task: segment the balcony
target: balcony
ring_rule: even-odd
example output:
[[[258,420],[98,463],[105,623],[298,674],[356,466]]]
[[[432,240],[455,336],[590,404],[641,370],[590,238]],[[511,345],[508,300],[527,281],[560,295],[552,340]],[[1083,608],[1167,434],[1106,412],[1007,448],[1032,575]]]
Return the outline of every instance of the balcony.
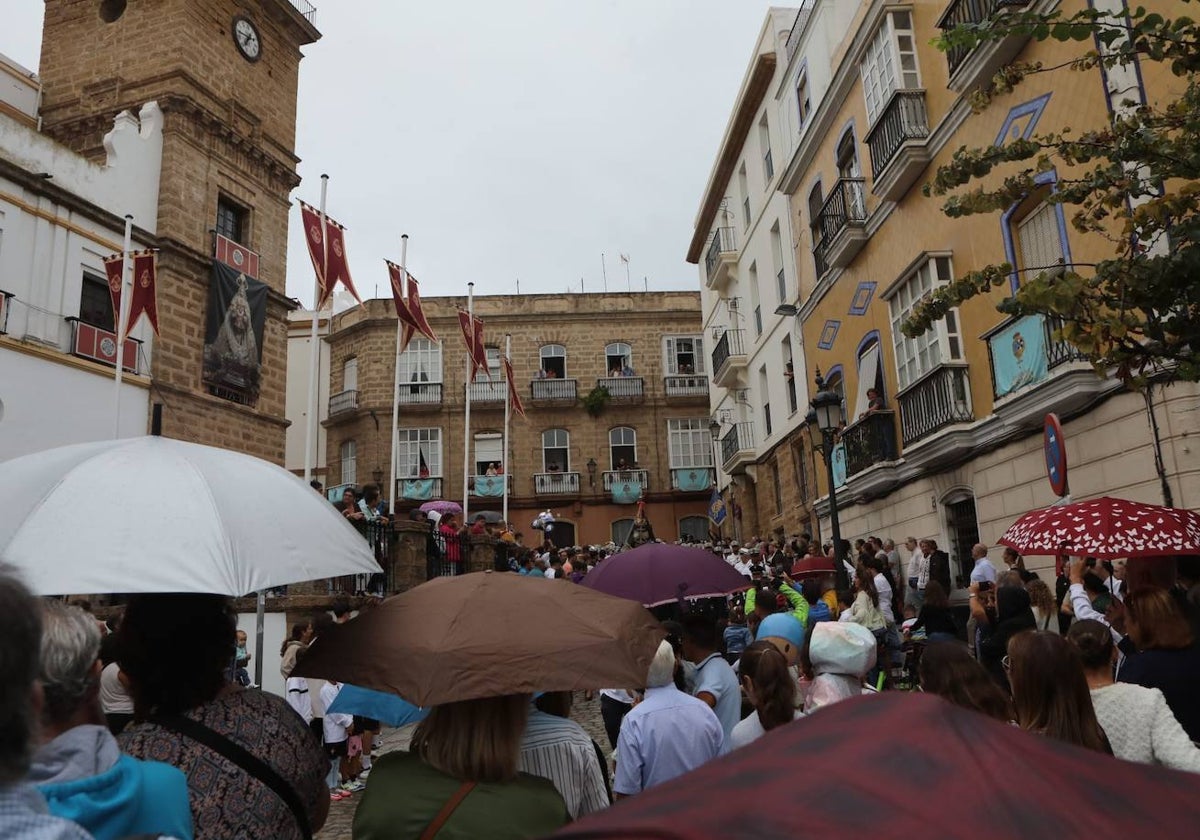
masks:
[[[494,476],[482,475],[474,475],[470,487],[470,495],[474,497],[482,497],[499,498],[503,497],[506,485],[509,493],[512,494],[512,475],[498,475]]]
[[[815,276],[819,279],[828,271],[830,267],[827,256],[828,249],[825,240],[823,239],[815,243],[812,253],[813,253]]]
[[[790,63],[799,47],[802,34],[812,14],[817,0],[802,0],[797,16],[789,33],[785,48],[787,60]]]
[[[359,392],[356,390],[348,390],[333,395],[329,398],[328,415],[331,418],[341,414],[356,411],[358,407]]]
[[[396,498],[412,501],[428,501],[443,498],[443,481],[442,477],[412,477],[397,479],[397,487]]]
[[[713,469],[707,467],[671,468],[671,489],[677,492],[689,493],[693,492],[702,493],[709,493],[714,483]]]
[[[712,290],[721,290],[736,272],[736,264],[738,256],[736,234],[733,227],[721,227],[714,230],[705,258],[707,287]]]
[[[471,382],[469,386],[470,401],[472,406],[480,406],[486,408],[503,408],[507,395],[505,382],[501,380],[479,381]]]
[[[867,242],[867,234],[865,228],[866,208],[863,178],[842,178],[835,183],[822,208],[819,218],[826,258],[830,266],[846,267]]]
[[[988,82],[1001,67],[1012,62],[1028,40],[1028,35],[1014,34],[1000,40],[987,40],[972,48],[965,46],[956,46],[947,51],[950,89],[959,93]],[[951,0],[936,26],[945,32],[964,24],[980,24],[997,15],[1010,10],[1019,11],[1031,5],[1031,0]]]
[[[713,381],[719,386],[724,387],[736,380],[738,372],[746,367],[747,359],[744,343],[744,329],[731,329],[725,331],[718,340],[712,354]]]
[[[311,24],[314,23],[316,8],[306,0],[288,0],[291,6],[297,10],[303,18]]]
[[[709,383],[707,377],[703,375],[669,375],[664,378],[664,392],[667,400],[685,400],[700,399],[707,400],[709,393]]]
[[[930,161],[930,154],[926,141],[930,137],[924,90],[896,90],[866,137],[871,157],[873,178],[872,192],[883,199],[895,201],[903,197],[918,179]]]
[[[417,410],[423,407],[432,408],[440,407],[443,400],[443,383],[417,382],[419,383],[403,384],[399,387],[397,394],[397,402],[409,410]]]
[[[115,333],[107,331],[81,321],[73,317],[67,317],[72,330],[70,351],[73,355],[115,367],[117,345]],[[141,341],[131,338],[126,338],[122,352],[122,361],[124,370],[134,374],[140,374],[140,349]]]
[[[943,364],[930,371],[897,395],[901,416],[902,444],[907,447],[951,425],[972,422],[974,418],[969,386],[967,366],[962,364]]]
[[[531,380],[531,394],[533,402],[546,403],[574,403],[577,398],[577,379],[567,379],[548,378]]]
[[[580,492],[580,474],[575,472],[534,473],[534,491],[536,496],[578,496]]]
[[[898,456],[898,449],[896,445],[895,412],[888,410],[874,412],[848,426],[842,433],[840,439],[845,447],[847,466],[847,478],[852,477],[877,464],[896,460]]]
[[[602,476],[602,485],[605,493],[611,492],[614,485],[620,485],[630,483],[636,483],[645,491],[648,486],[649,472],[643,469],[629,469],[621,470],[603,471]]]
[[[640,402],[644,400],[644,381],[642,377],[632,376],[628,377],[603,377],[596,380],[597,387],[603,388],[607,390],[612,400],[618,402]]]
[[[749,422],[734,423],[732,427],[720,440],[723,468],[726,473],[733,474],[735,470],[754,460],[754,443],[753,424]]]

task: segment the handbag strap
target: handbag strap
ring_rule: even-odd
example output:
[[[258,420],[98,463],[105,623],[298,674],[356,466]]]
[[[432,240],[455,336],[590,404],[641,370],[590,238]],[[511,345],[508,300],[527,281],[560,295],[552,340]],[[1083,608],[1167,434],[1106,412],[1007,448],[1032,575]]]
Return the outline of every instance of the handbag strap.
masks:
[[[304,840],[312,840],[312,831],[308,816],[294,788],[269,765],[227,737],[203,724],[183,715],[157,715],[151,717],[150,721],[205,746],[229,760],[272,790],[291,811]]]
[[[438,813],[419,836],[419,840],[432,840],[438,833],[454,812],[475,787],[477,782],[472,781],[462,782],[462,784],[446,802]]]

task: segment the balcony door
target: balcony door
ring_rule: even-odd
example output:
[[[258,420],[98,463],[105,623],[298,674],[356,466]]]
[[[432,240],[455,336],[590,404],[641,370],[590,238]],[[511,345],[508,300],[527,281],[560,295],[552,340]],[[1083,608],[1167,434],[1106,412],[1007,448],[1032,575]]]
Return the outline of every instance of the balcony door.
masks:
[[[621,470],[627,470],[636,468],[637,460],[636,431],[630,427],[617,427],[609,431],[610,469],[614,471]]]
[[[547,535],[548,538],[556,548],[569,548],[577,545],[576,536],[576,527],[574,523],[568,522],[561,520],[556,520],[553,524],[552,528]]]
[[[477,433],[474,440],[475,450],[475,475],[483,476],[488,474],[489,467],[495,465],[498,472],[504,472],[502,435],[498,433]]]
[[[570,456],[569,447],[570,439],[569,432],[564,429],[547,429],[542,436],[543,472],[548,473],[564,473],[570,471]]]

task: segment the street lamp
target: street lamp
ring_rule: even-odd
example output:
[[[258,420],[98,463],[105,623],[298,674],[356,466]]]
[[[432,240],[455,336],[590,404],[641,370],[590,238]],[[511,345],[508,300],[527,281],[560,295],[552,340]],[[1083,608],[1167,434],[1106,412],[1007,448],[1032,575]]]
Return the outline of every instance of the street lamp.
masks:
[[[821,441],[820,445],[813,438],[813,448],[820,448],[827,468],[832,538],[834,547],[835,574],[838,590],[849,589],[848,575],[843,561],[833,465],[833,451],[836,435],[840,430],[844,419],[841,398],[835,391],[828,390],[818,368],[815,383],[818,391],[811,400],[811,408],[805,419],[811,437],[815,430],[820,432]]]
[[[589,458],[586,467],[589,477],[589,486],[594,487],[597,468],[597,463],[594,458]]]

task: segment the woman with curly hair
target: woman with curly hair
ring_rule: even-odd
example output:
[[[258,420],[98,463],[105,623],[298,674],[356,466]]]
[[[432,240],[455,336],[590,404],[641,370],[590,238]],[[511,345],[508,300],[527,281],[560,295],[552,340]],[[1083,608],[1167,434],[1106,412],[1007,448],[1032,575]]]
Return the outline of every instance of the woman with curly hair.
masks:
[[[1033,578],[1024,586],[1029,596],[1036,625],[1036,629],[1059,634],[1058,610],[1054,595],[1046,583],[1039,579]]]

